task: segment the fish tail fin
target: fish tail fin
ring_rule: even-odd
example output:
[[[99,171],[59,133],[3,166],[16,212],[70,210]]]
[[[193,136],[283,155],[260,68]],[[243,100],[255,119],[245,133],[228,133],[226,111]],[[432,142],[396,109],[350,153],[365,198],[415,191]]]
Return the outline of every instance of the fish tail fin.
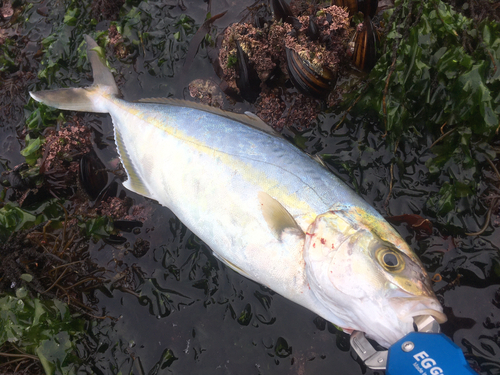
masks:
[[[92,86],[84,88],[69,88],[34,92],[30,92],[30,96],[35,100],[44,104],[58,109],[80,111],[106,113],[108,112],[99,97],[103,95],[110,95],[115,96],[119,94],[113,75],[102,61],[96,50],[98,45],[90,36],[86,35],[84,37],[87,43],[87,54],[92,66],[94,81]]]

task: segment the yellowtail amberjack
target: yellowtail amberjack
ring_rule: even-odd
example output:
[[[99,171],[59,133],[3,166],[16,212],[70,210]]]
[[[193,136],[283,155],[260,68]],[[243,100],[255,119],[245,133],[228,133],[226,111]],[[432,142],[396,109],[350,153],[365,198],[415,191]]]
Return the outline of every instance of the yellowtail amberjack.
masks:
[[[274,290],[289,299],[309,309],[348,332],[355,330],[362,331],[384,346],[388,346],[413,330],[413,316],[430,315],[440,322],[447,320],[431,288],[429,279],[420,261],[398,234],[377,212],[319,163],[280,137],[253,115],[238,115],[183,101],[156,99],[133,103],[118,99],[118,90],[111,73],[100,60],[95,50],[97,44],[87,35],[88,52],[94,75],[94,85],[86,88],[71,88],[30,93],[35,100],[60,109],[109,113],[112,117],[117,148],[128,178],[124,185],[134,192],[153,199],[168,207],[200,238],[209,245],[218,259],[239,273]]]

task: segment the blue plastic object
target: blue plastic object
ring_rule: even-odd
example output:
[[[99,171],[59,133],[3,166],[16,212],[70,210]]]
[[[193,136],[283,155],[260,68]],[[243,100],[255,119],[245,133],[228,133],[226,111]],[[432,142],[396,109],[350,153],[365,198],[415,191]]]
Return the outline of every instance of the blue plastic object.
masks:
[[[408,334],[389,348],[388,359],[386,371],[386,375],[477,375],[477,373],[471,369],[467,362],[461,349],[442,333],[424,333],[414,332]]]

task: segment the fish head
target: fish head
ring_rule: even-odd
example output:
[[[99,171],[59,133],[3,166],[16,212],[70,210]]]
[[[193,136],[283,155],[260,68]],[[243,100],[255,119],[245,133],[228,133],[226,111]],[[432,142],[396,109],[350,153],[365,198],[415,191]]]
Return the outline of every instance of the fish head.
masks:
[[[332,315],[323,317],[344,329],[361,331],[382,345],[388,347],[408,333],[414,331],[413,318],[422,315],[432,315],[440,324],[447,320],[432,289],[430,280],[420,261],[398,234],[384,219],[357,210],[333,210],[318,216],[308,229],[304,246],[304,256],[307,280],[312,291],[319,301]]]

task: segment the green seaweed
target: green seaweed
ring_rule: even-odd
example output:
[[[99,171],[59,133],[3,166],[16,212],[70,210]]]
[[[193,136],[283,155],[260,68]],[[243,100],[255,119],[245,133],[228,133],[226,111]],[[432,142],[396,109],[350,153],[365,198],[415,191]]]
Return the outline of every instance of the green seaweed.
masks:
[[[16,70],[17,65],[15,60],[16,54],[16,44],[14,40],[7,38],[0,46],[0,73],[7,72],[12,72]]]
[[[84,321],[78,318],[78,316],[71,313],[67,305],[55,299],[51,300],[42,300],[38,298],[32,298],[24,288],[19,288],[14,295],[0,294],[0,346],[4,352],[11,344],[15,344],[17,348],[22,348],[27,358],[38,357],[46,374],[75,374],[78,366],[81,361],[76,354],[76,342],[82,337],[84,330]]]
[[[41,147],[44,142],[43,138],[38,137],[32,140],[28,134],[25,139],[25,148],[20,151],[21,155],[25,157],[26,161],[30,166],[34,166],[37,160],[41,155]]]
[[[5,242],[12,233],[21,231],[29,228],[33,226],[44,222],[48,220],[62,218],[64,215],[63,209],[61,208],[59,200],[53,198],[28,208],[20,208],[16,202],[9,202],[0,208],[0,242]]]
[[[227,61],[227,68],[231,68],[236,66],[237,62],[237,56],[235,55],[229,55]]]

